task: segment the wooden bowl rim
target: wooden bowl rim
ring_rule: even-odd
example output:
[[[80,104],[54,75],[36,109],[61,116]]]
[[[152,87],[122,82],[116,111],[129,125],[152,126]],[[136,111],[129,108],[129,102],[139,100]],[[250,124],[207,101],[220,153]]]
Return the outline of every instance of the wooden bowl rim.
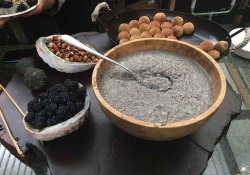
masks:
[[[123,46],[146,40],[150,41],[165,40],[178,43],[180,44],[184,44],[192,48],[205,55],[212,63],[215,67],[219,73],[220,77],[217,77],[220,79],[221,83],[221,88],[220,93],[217,99],[210,108],[203,113],[197,116],[187,120],[179,122],[171,123],[155,123],[143,121],[136,119],[130,117],[126,115],[121,113],[108,104],[101,95],[100,92],[97,87],[96,82],[96,77],[98,69],[105,60],[101,59],[99,60],[94,68],[92,75],[92,86],[96,97],[101,104],[109,111],[114,115],[127,122],[145,127],[152,128],[176,128],[194,124],[208,117],[214,113],[218,108],[222,102],[226,93],[226,80],[223,72],[218,63],[208,54],[204,51],[186,42],[171,39],[163,38],[141,38],[143,39],[139,39],[127,42],[114,47],[108,51],[103,55],[107,56],[108,55],[116,49],[119,48],[123,47]]]

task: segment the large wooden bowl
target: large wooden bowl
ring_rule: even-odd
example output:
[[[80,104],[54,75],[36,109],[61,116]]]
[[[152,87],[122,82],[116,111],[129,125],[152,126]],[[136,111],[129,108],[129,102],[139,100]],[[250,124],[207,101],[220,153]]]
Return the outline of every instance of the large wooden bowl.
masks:
[[[153,123],[141,121],[130,117],[123,114],[118,111],[112,107],[104,100],[99,91],[101,75],[103,74],[110,63],[104,60],[100,60],[95,67],[93,72],[92,79],[92,84],[95,95],[101,108],[108,118],[117,126],[121,129],[128,133],[132,135],[143,139],[160,141],[176,139],[187,135],[197,130],[203,125],[211,118],[222,102],[224,98],[226,90],[226,82],[224,74],[220,67],[214,59],[202,50],[195,47],[185,42],[175,40],[167,39],[158,39],[153,38],[149,39],[142,39],[122,44],[111,49],[105,55],[111,59],[115,59],[134,51],[154,49],[165,50],[175,52],[188,57],[195,61],[199,64],[206,70],[210,77],[212,81],[214,87],[215,93],[215,99],[213,105],[206,111],[200,115],[188,120],[180,122],[172,123],[167,123],[165,126],[160,123]]]

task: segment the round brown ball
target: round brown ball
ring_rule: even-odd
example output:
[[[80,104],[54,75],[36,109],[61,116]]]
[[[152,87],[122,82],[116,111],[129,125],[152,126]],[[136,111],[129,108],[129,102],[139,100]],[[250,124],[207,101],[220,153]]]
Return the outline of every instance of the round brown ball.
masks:
[[[163,22],[166,22],[167,18],[165,14],[163,13],[157,13],[156,15],[155,13],[154,20],[154,21],[158,21],[161,25]]]
[[[222,54],[228,49],[229,45],[227,41],[221,41],[217,42],[214,48],[214,50],[218,50],[216,51],[220,52],[220,54]]]
[[[142,38],[138,35],[132,35],[130,39],[131,41],[134,40]]]
[[[139,28],[141,32],[148,31],[150,30],[150,26],[148,24],[144,23],[142,23],[139,27]]]
[[[128,24],[124,23],[123,23],[119,26],[118,31],[119,32],[125,31],[128,32],[130,31],[130,26]]]
[[[152,34],[148,31],[143,31],[145,32],[142,32],[140,36],[142,37],[140,38],[152,38]]]
[[[216,59],[220,57],[220,53],[216,50],[212,50],[207,53],[213,58]]]
[[[173,35],[177,37],[181,37],[183,34],[183,27],[179,25],[177,25],[172,28],[173,32]]]
[[[151,32],[153,36],[154,36],[159,33],[161,33],[161,32],[160,28],[156,27],[154,27],[150,29],[150,34]]]
[[[173,36],[173,31],[171,29],[167,28],[166,28],[162,30],[162,34],[167,38],[169,36]]]
[[[160,26],[159,22],[155,21],[151,21],[149,25],[150,25],[151,28],[156,27],[160,28]]]
[[[123,31],[119,33],[118,36],[119,40],[124,39],[130,39],[130,36],[128,32]]]
[[[184,34],[190,34],[194,32],[194,25],[190,22],[188,22],[183,25],[183,30]]]
[[[172,24],[168,22],[165,22],[161,24],[161,28],[162,30],[166,28],[172,29]]]
[[[177,25],[182,26],[183,24],[183,18],[179,16],[174,17],[172,20],[172,24],[171,22],[172,26],[173,27]]]
[[[214,45],[211,41],[205,40],[207,41],[203,41],[200,45],[199,48],[206,52],[208,52],[214,49]]]
[[[155,35],[154,38],[165,38],[165,36],[161,33],[159,33]]]
[[[137,20],[131,20],[129,24],[129,25],[131,29],[134,28],[139,28],[139,21]]]
[[[150,21],[149,17],[145,16],[141,16],[139,19],[139,23],[141,24],[144,23],[149,24],[150,22]]]
[[[129,33],[131,36],[134,35],[140,35],[141,33],[139,29],[137,28],[132,28],[129,32]]]
[[[119,44],[121,44],[129,41],[129,39],[121,39],[119,42]]]
[[[175,36],[168,36],[167,38],[169,39],[178,40]]]

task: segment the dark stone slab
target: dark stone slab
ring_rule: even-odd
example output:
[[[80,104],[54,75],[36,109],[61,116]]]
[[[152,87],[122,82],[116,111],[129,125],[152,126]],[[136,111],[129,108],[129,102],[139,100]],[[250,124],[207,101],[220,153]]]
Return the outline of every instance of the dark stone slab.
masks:
[[[60,73],[55,70],[50,68],[42,62],[39,67],[43,69],[48,76],[48,88],[68,78],[78,81],[86,86],[90,95],[91,103],[90,115],[86,123],[76,131],[64,137],[52,141],[46,142],[42,147],[39,141],[35,140],[24,128],[21,122],[22,118],[20,114],[9,101],[3,93],[0,97],[0,105],[15,137],[21,138],[18,142],[27,156],[24,161],[34,168],[38,165],[45,166],[47,162],[51,170],[52,174],[57,175],[78,175],[82,174],[95,175],[99,174],[108,175],[139,174],[137,175],[168,174],[181,175],[202,174],[213,151],[214,147],[221,137],[224,129],[228,127],[232,119],[239,113],[241,106],[240,100],[229,84],[228,84],[226,96],[221,106],[215,114],[212,119],[196,132],[186,137],[177,140],[161,142],[143,140],[129,135],[113,125],[107,118],[99,107],[91,86],[91,81],[92,69],[84,72],[73,74]],[[7,90],[21,107],[23,111],[26,111],[26,105],[29,101],[37,96],[40,92],[31,92],[24,84],[22,78],[16,74],[8,85]],[[81,35],[77,35],[78,38],[93,46],[99,51],[103,53],[112,45],[106,34],[99,34],[94,36]],[[32,152],[39,157],[46,157],[34,166],[31,161],[37,161],[36,156],[30,156]],[[11,143],[6,134],[0,137],[10,144]],[[40,60],[37,56],[33,59]]]

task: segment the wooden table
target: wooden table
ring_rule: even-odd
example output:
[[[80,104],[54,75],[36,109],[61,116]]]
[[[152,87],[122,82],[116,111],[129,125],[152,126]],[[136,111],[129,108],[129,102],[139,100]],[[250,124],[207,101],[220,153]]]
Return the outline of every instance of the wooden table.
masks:
[[[3,92],[0,97],[0,106],[9,124],[14,136],[20,138],[18,142],[25,154],[24,160],[18,156],[8,135],[4,130],[0,132],[1,137],[0,141],[9,151],[37,172],[45,171],[48,165],[53,175],[83,175],[81,174],[95,175],[99,174],[106,175],[121,175],[125,174],[150,175],[172,174],[179,175],[202,174],[206,167],[207,163],[213,152],[215,146],[229,127],[231,120],[235,118],[239,114],[241,106],[241,101],[228,83],[226,95],[224,100],[220,107],[211,120],[196,132],[186,137],[177,140],[161,142],[149,141],[136,138],[127,134],[116,127],[110,122],[101,110],[93,93],[91,85],[91,79],[92,69],[81,73],[72,74],[61,73],[49,68],[37,55],[33,58],[39,62],[39,67],[43,69],[48,77],[48,88],[68,78],[78,81],[86,86],[91,98],[91,106],[90,115],[86,123],[78,130],[64,137],[49,142],[45,142],[43,146],[28,133],[24,128],[21,122],[22,118],[20,114],[8,99]],[[23,111],[26,112],[26,106],[28,102],[37,96],[40,92],[32,92],[25,86],[21,77],[16,74],[6,88],[9,93],[16,101]],[[88,34],[82,33],[75,36],[93,46],[99,51],[103,53],[113,46],[106,34]],[[3,121],[0,121],[1,126]]]

